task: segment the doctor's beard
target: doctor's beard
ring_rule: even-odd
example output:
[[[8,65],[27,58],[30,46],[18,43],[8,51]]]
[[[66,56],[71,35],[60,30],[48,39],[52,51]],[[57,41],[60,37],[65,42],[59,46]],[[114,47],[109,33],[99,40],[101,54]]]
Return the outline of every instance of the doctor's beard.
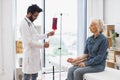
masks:
[[[29,18],[32,23],[34,20],[31,15]]]

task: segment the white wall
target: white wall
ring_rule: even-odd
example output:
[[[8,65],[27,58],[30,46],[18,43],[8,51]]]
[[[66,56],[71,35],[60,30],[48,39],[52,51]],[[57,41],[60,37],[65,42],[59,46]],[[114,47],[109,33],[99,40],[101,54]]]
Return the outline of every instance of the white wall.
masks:
[[[120,31],[120,3],[119,5],[120,1],[120,0],[105,0],[104,3],[105,3],[104,6],[105,6],[104,11],[104,20],[106,24],[115,24],[117,28],[116,30],[119,32],[120,32],[119,29]]]
[[[2,39],[1,41],[2,35],[1,34],[2,30],[0,29],[0,59],[2,58]],[[1,12],[2,11],[1,6],[2,5],[1,2],[3,1],[0,0],[0,18],[2,17]],[[0,60],[0,72],[1,74],[2,70],[2,66],[1,63],[2,65],[2,60]],[[0,21],[0,27],[1,29],[2,23],[1,25],[2,21],[1,18]]]
[[[89,26],[92,19],[97,18],[104,20],[103,19],[103,0],[87,0],[87,36],[88,38],[91,34],[90,29],[89,31]]]
[[[109,24],[110,22],[110,24],[113,23],[120,23],[120,0],[104,0],[104,4],[105,2],[104,7],[104,17],[105,23]]]
[[[1,69],[4,71],[0,72],[0,80],[13,80],[14,66],[14,39],[13,32],[14,34],[13,28],[13,24],[12,26],[13,21],[12,14],[13,10],[12,7],[13,3],[12,5],[12,0],[0,0],[0,57],[1,55],[0,60],[1,61],[0,65],[4,65],[0,68]]]

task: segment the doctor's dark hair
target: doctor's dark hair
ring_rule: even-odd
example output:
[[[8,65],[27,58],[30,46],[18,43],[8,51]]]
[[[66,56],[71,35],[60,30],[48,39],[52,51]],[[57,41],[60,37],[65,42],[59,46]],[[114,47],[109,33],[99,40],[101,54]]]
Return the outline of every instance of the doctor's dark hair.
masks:
[[[30,11],[33,15],[35,12],[41,13],[39,12],[42,12],[42,9],[38,6],[36,4],[32,4],[34,5],[29,6],[27,10],[27,15]]]

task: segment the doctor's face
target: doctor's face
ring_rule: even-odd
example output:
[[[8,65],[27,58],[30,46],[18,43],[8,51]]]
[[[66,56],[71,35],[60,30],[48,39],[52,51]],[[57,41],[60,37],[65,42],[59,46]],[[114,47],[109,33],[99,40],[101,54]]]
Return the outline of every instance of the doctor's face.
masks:
[[[37,19],[37,18],[39,14],[39,12],[36,12],[32,14],[31,12],[31,16],[29,18],[32,22]]]

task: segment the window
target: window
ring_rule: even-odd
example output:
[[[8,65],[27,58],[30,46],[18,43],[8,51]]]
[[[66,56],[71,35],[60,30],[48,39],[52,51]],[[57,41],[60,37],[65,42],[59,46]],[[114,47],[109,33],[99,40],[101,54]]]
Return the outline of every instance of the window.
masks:
[[[52,30],[52,21],[55,16],[58,20],[57,25],[57,30],[55,32],[55,36],[54,36],[49,39],[50,41],[50,47],[46,49],[45,50],[45,61],[46,67],[50,67],[52,65],[48,63],[50,62],[51,60],[54,64],[59,65],[61,61],[61,65],[65,65],[68,64],[66,61],[68,57],[76,57],[77,53],[77,0],[45,0],[45,33],[46,33]],[[61,60],[60,57],[60,53],[61,55]],[[62,33],[60,36],[60,32]],[[59,49],[57,48],[61,48],[61,50]],[[61,44],[60,42],[61,40]]]

